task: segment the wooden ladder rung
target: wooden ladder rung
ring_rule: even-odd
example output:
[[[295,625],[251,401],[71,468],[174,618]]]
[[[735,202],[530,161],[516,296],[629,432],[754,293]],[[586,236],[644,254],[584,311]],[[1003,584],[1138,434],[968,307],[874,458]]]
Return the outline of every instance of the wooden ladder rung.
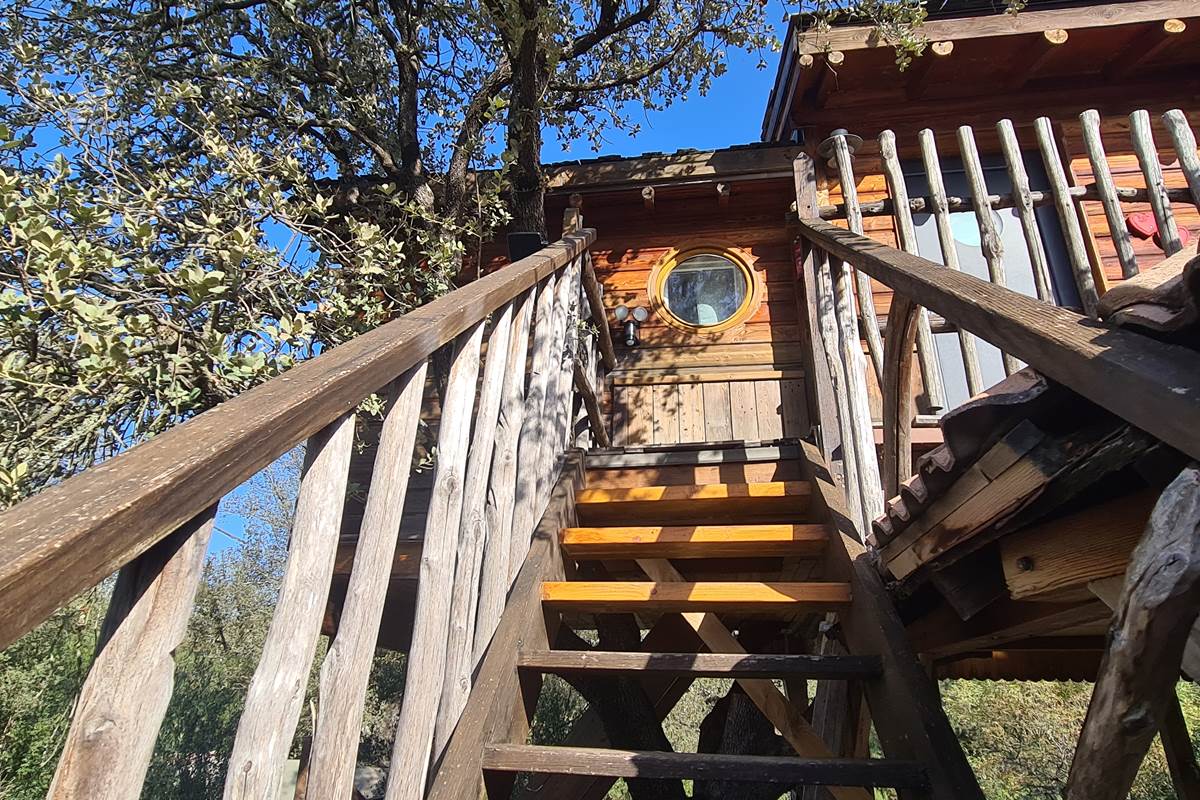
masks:
[[[794,613],[808,611],[831,611],[847,606],[852,599],[849,583],[809,582],[635,582],[613,581],[563,581],[542,583],[542,600],[545,606],[553,610],[593,613],[672,612]]]
[[[879,656],[836,656],[785,654],[679,653],[547,650],[520,651],[517,662],[518,668],[558,675],[585,673],[598,674],[648,674],[699,677],[744,678],[772,678],[795,677],[818,680],[855,679],[877,677],[883,668]]]
[[[500,744],[484,748],[483,769],[490,772],[526,773],[679,780],[685,779],[801,785],[910,788],[921,788],[927,785],[926,770],[917,762],[883,759],[813,759],[785,757],[616,750],[609,749]]]
[[[576,527],[563,529],[561,536],[562,547],[568,555],[579,559],[694,558],[722,558],[778,556],[815,557],[822,554],[829,539],[827,527],[822,524],[736,524],[726,525],[603,527]]]
[[[588,525],[617,521],[624,523],[640,520],[663,523],[680,520],[747,522],[766,516],[783,514],[792,519],[808,510],[812,485],[803,481],[775,481],[751,483],[651,486],[583,490],[575,497],[581,523]]]

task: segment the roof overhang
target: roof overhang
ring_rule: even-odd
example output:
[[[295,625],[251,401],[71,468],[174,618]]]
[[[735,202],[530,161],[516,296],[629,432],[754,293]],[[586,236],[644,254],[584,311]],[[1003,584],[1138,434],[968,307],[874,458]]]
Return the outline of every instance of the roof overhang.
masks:
[[[1134,67],[1163,62],[1167,47],[1175,58],[1194,62],[1200,30],[1200,4],[1194,0],[1136,0],[1040,10],[928,20],[919,31],[932,45],[903,72],[896,67],[892,44],[881,39],[876,29],[867,25],[838,26],[817,31],[794,16],[763,120],[763,141],[781,141],[789,134],[788,120],[807,106],[823,107],[835,93],[844,94],[858,83],[876,89],[894,88],[914,99],[925,92],[929,84],[953,74],[956,93],[976,88],[980,94],[996,89],[985,82],[989,78],[1006,91],[1036,78],[1076,77],[1087,70],[1100,75],[1112,61],[1124,59]],[[1175,20],[1187,21],[1185,33],[1175,37],[1161,35],[1167,22]],[[957,66],[966,59],[990,71],[965,72]]]
[[[707,151],[682,151],[670,154],[651,153],[625,158],[604,158],[546,165],[547,194],[581,193],[652,187],[682,186],[692,184],[791,177],[793,160],[802,150],[794,145],[770,145],[754,144]]]

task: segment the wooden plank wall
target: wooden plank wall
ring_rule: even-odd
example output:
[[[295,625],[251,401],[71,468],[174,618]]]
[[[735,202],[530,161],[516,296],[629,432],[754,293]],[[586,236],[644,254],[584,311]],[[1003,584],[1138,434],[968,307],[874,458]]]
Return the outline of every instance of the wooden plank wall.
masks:
[[[803,300],[796,283],[791,240],[784,218],[795,197],[792,180],[783,177],[731,183],[731,193],[723,202],[713,184],[657,189],[653,208],[647,208],[638,190],[583,195],[584,222],[599,232],[591,251],[596,274],[603,287],[619,361],[605,398],[615,445],[738,440],[752,441],[806,435],[809,429],[803,366],[807,345],[798,309]],[[699,334],[674,328],[653,312],[647,291],[652,270],[673,251],[705,244],[732,246],[747,258],[761,284],[761,303],[743,323],[715,334]],[[610,310],[621,304],[651,308],[651,318],[641,326],[639,347],[626,348]],[[548,203],[548,219],[559,218],[566,198],[555,194]],[[790,161],[780,161],[780,172],[790,172]]]

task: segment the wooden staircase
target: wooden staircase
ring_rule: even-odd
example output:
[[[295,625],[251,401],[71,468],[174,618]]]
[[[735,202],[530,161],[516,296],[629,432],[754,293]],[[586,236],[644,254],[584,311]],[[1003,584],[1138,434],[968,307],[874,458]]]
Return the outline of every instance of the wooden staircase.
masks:
[[[702,677],[733,678],[794,750],[795,756],[656,752],[586,746],[577,737],[567,747],[526,744],[522,735],[482,744],[481,766],[489,799],[509,798],[518,774],[549,776],[537,796],[601,798],[616,778],[740,782],[777,785],[780,793],[801,786],[825,786],[837,800],[868,800],[871,787],[895,788],[902,797],[982,797],[928,680],[910,650],[891,648],[890,640],[904,635],[898,619],[879,620],[876,603],[888,602],[878,586],[860,598],[863,573],[852,565],[853,542],[844,540],[838,523],[846,520],[821,464],[803,460],[804,479],[727,481],[719,474],[699,481],[700,467],[660,467],[661,456],[645,454],[642,468],[603,469],[603,454],[591,457],[585,480],[562,517],[555,548],[563,563],[562,579],[540,581],[540,605],[547,624],[546,644],[552,644],[560,627],[594,628],[588,614],[631,613],[650,631],[642,646],[656,640],[656,626],[679,614],[705,652],[610,651],[520,647],[515,662],[525,709],[535,709],[544,674],[586,679],[691,680]],[[807,696],[788,697],[778,686],[806,687],[807,680],[866,694],[886,757],[868,758],[865,731],[844,737],[832,750],[815,727]],[[822,654],[746,652],[738,629],[745,624],[788,626],[818,614],[830,636]],[[745,474],[798,469],[795,463],[775,462],[741,470]],[[871,636],[845,635],[858,632],[865,618],[874,629]],[[908,660],[902,675],[893,670],[896,658]],[[898,723],[884,721],[899,714],[908,716]],[[436,780],[431,797],[441,797]],[[839,721],[853,727],[860,719]]]

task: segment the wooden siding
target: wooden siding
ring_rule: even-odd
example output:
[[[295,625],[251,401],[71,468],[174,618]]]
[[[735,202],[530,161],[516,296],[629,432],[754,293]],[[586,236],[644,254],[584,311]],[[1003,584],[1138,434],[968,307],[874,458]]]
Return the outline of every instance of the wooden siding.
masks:
[[[807,435],[810,427],[803,370],[808,346],[799,312],[804,299],[795,279],[792,242],[784,217],[795,197],[791,179],[773,178],[731,183],[731,194],[723,204],[713,184],[657,189],[653,208],[646,208],[638,190],[584,194],[583,217],[599,234],[591,250],[617,352],[617,369],[612,373],[606,400],[614,445],[742,440],[755,441]],[[647,290],[653,269],[674,251],[698,245],[730,246],[744,256],[755,273],[761,301],[743,323],[714,334],[697,334],[671,326],[653,311]],[[652,316],[640,327],[640,346],[627,349],[610,311],[620,304],[650,308]],[[548,219],[559,218],[565,197],[553,194],[548,203]],[[779,172],[791,171],[791,161],[780,156]]]

